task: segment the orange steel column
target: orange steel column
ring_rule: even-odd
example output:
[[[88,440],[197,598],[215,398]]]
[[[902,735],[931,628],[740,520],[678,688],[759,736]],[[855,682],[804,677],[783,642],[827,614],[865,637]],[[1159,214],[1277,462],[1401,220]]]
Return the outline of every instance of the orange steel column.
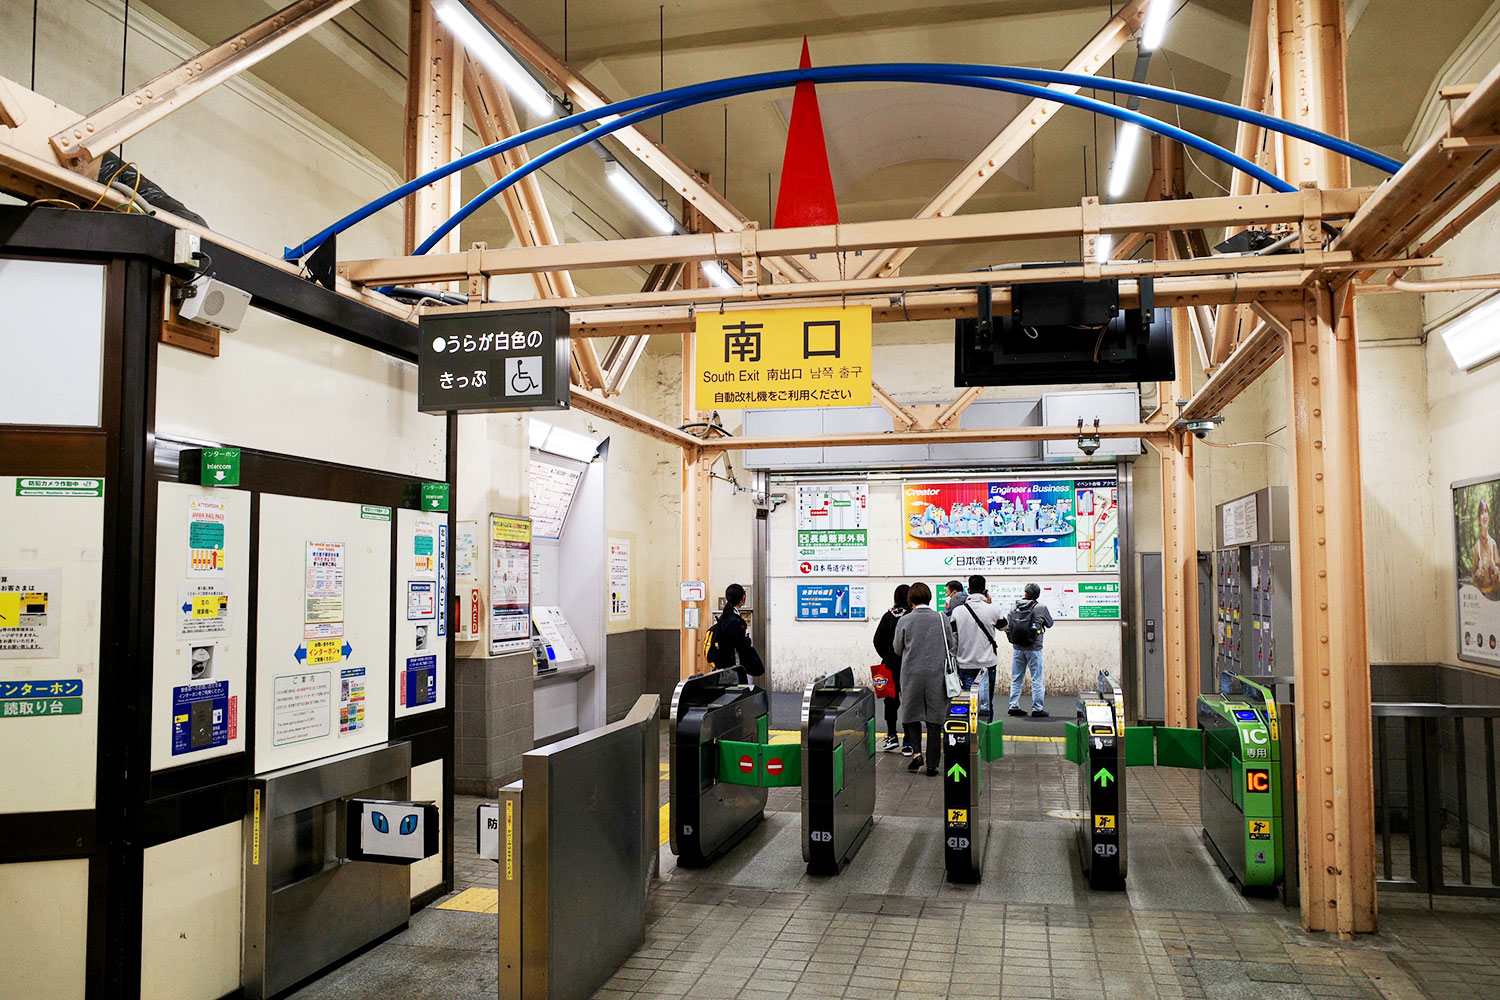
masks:
[[[1169,440],[1155,444],[1161,457],[1164,618],[1165,724],[1174,727],[1193,727],[1196,723],[1196,700],[1199,692],[1198,633],[1196,505],[1192,437],[1178,430]],[[1176,414],[1177,399],[1187,399],[1192,355],[1188,340],[1193,335],[1186,309],[1171,309],[1177,380],[1159,385],[1164,413]]]
[[[410,179],[462,156],[463,127],[462,72],[461,58],[452,35],[437,21],[430,0],[411,0],[405,157],[406,178]],[[403,203],[405,253],[410,254],[422,240],[459,209],[461,193],[457,175],[437,182],[408,197]],[[432,249],[437,253],[460,250],[457,228]]]
[[[1287,358],[1292,537],[1301,906],[1305,929],[1337,932],[1343,937],[1377,929],[1370,691],[1364,570],[1355,328],[1350,300],[1319,280],[1305,292],[1301,317],[1291,321]],[[1338,136],[1348,136],[1343,7],[1341,0],[1276,0],[1282,117]],[[1316,147],[1289,139],[1286,146],[1287,180],[1328,189],[1349,185],[1348,161]],[[1318,222],[1311,219],[1302,232],[1303,247],[1316,249],[1325,237]]]
[[[701,447],[683,448],[681,488],[681,580],[700,580],[711,588],[709,576],[712,511],[712,483],[710,472],[717,455]],[[703,602],[682,604],[685,617],[688,609],[696,607],[699,615],[698,629],[689,629],[684,621],[680,636],[680,676],[684,678],[709,669],[704,654],[704,632],[710,624],[716,602],[710,589]],[[682,420],[685,425],[702,419],[695,402],[696,338],[693,332],[682,334]],[[697,287],[698,268],[690,264],[683,269],[683,285],[687,288]],[[690,215],[689,227],[699,221]]]

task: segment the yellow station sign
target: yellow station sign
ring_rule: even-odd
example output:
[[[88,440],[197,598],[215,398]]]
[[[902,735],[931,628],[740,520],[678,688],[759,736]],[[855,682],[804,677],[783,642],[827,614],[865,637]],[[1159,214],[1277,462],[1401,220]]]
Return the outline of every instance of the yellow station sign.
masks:
[[[871,405],[871,308],[863,306],[719,312],[705,309],[696,315],[696,407],[702,409],[812,408]]]

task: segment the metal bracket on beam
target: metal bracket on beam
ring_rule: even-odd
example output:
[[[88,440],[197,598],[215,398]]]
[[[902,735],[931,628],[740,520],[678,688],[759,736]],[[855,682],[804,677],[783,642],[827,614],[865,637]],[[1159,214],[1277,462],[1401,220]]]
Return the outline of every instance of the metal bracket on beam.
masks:
[[[1082,199],[1081,208],[1082,229],[1080,249],[1085,281],[1098,281],[1102,272],[1098,251],[1100,236],[1100,203],[1098,198],[1091,196]]]

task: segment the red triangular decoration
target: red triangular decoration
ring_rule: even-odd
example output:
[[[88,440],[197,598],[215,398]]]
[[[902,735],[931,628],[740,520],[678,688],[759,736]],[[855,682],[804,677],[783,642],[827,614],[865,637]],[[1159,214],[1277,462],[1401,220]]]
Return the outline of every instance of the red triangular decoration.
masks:
[[[819,107],[813,82],[805,81],[796,84],[774,221],[775,228],[836,224],[838,216]],[[805,36],[799,68],[811,68],[808,42]]]

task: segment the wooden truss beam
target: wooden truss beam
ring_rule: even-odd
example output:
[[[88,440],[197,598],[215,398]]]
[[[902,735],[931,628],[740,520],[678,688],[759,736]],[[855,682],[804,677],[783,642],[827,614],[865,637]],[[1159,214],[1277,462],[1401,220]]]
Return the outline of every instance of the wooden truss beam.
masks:
[[[1202,228],[1239,223],[1302,222],[1309,210],[1308,198],[1317,199],[1312,209],[1328,221],[1351,218],[1369,194],[1368,189],[1346,189],[1264,195],[1052,208],[925,219],[894,220],[761,231],[696,234],[581,243],[550,247],[493,249],[480,254],[480,272],[491,275],[550,270],[633,266],[661,262],[719,260],[877,249],[895,246],[952,245],[1070,237],[1082,240],[1085,233],[1108,234]],[[340,264],[340,272],[352,281],[368,284],[454,280],[467,277],[471,260],[467,253],[348,261]],[[1204,264],[1227,270],[1266,265],[1241,258],[1221,258]],[[901,288],[900,280],[863,279],[872,288]],[[841,283],[856,288],[860,280]],[[1194,267],[1198,262],[1174,262]]]
[[[1002,131],[944,186],[917,214],[917,218],[947,217],[955,214],[1054,118],[1061,104],[1034,97]],[[1073,57],[1063,68],[1064,72],[1093,75],[1103,68],[1134,34],[1144,19],[1149,0],[1129,0]],[[872,257],[855,273],[855,277],[890,276],[915,252],[916,246],[883,250]],[[1080,87],[1052,83],[1048,88],[1066,94],[1076,94]]]
[[[579,110],[592,111],[614,102],[529,30],[511,13],[494,0],[476,0],[469,5],[470,10],[508,46],[570,98]],[[626,126],[613,134],[642,164],[655,173],[718,229],[731,232],[753,228],[754,223],[682,161],[636,126]],[[767,266],[792,279],[808,276],[778,261],[765,261]]]
[[[54,134],[50,141],[60,162],[72,169],[83,169],[105,151],[124,142],[215,87],[256,64],[358,2],[354,0],[299,0],[218,44],[190,58]]]
[[[463,124],[462,69],[454,36],[436,19],[430,0],[409,0],[409,19],[407,116],[404,147],[406,179],[412,179],[462,156]],[[404,244],[408,254],[462,205],[459,178],[450,175],[407,197],[403,203]],[[461,236],[455,227],[433,249],[447,254],[459,251]]]
[[[663,443],[687,449],[698,449],[703,445],[703,441],[654,418],[587,392],[575,391],[570,394],[570,407],[610,421],[617,425],[645,435]]]

